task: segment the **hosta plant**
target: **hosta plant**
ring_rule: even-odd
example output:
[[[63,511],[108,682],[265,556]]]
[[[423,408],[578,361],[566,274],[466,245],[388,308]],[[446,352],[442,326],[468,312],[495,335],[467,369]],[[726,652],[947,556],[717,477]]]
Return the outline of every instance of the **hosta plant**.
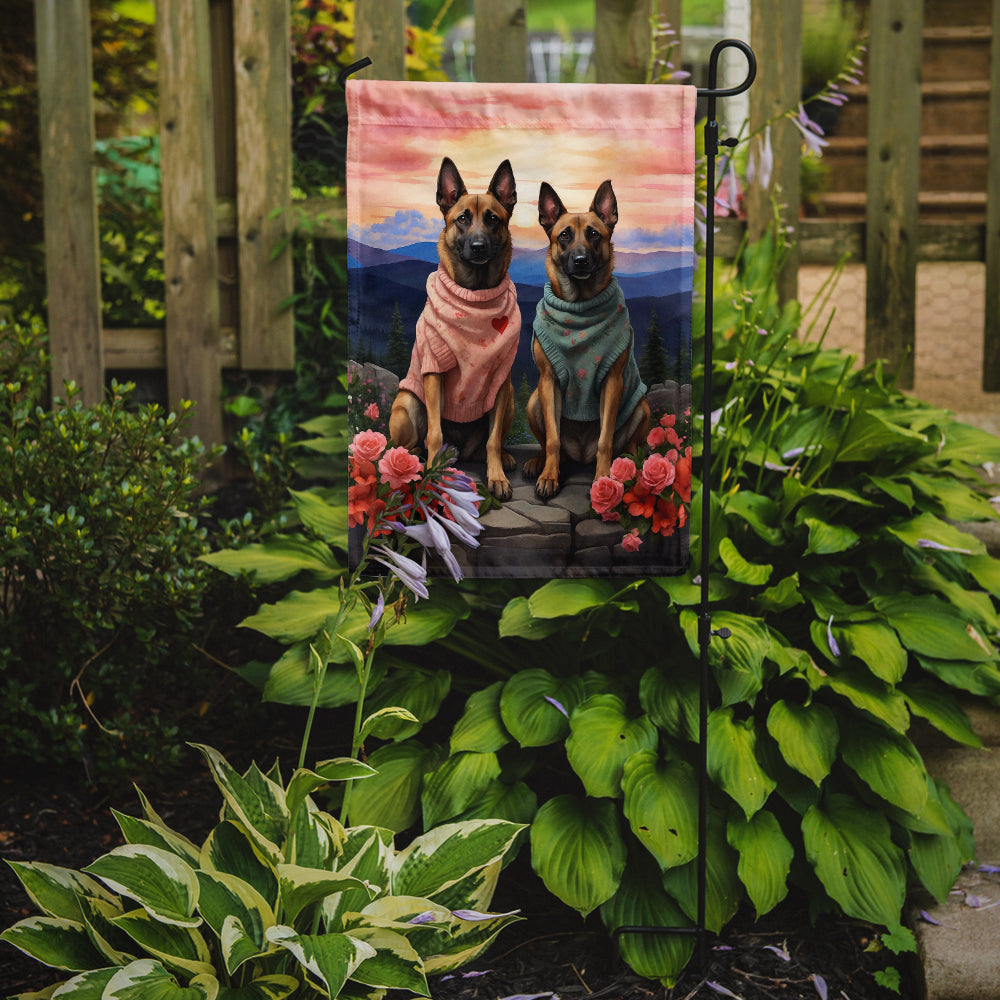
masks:
[[[397,850],[390,830],[371,826],[345,827],[317,806],[311,795],[330,782],[369,779],[373,769],[353,758],[339,758],[296,770],[286,785],[275,767],[266,773],[254,765],[241,775],[215,750],[201,746],[224,802],[219,822],[200,845],[168,827],[141,794],[142,818],[115,813],[126,841],[79,872],[42,863],[10,863],[40,913],[6,929],[0,938],[65,975],[55,992],[34,995],[78,1000],[280,1000],[285,997],[380,998],[393,988],[428,997],[427,975],[453,969],[476,957],[517,914],[488,912],[501,865],[522,827],[499,820],[446,824]]]

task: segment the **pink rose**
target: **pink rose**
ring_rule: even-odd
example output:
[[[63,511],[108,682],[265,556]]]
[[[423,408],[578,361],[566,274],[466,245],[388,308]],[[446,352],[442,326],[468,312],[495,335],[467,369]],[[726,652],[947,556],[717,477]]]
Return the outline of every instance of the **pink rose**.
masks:
[[[676,468],[664,455],[654,454],[648,457],[642,467],[641,476],[643,484],[651,494],[658,494],[666,487],[672,484],[676,475]]]
[[[419,479],[422,471],[422,465],[418,458],[403,447],[395,447],[386,451],[377,465],[384,481],[392,489],[399,489],[407,483]]]
[[[664,414],[660,419],[660,425],[665,428],[675,426],[676,416],[672,414]]]
[[[379,418],[379,409],[376,403],[372,402],[365,408],[364,414],[368,419],[375,420]]]
[[[366,461],[373,462],[381,456],[387,444],[387,439],[383,434],[372,430],[365,430],[356,434],[349,448],[351,454],[358,458]]]
[[[622,457],[614,460],[611,465],[610,470],[611,477],[619,482],[624,483],[633,478],[636,474],[636,466],[630,458]]]
[[[621,501],[624,491],[623,484],[609,476],[604,476],[594,481],[591,487],[590,496],[592,506],[597,514],[606,514]]]
[[[647,444],[650,449],[654,449],[663,444],[666,439],[666,432],[664,428],[660,426],[654,426],[649,432],[647,438]]]
[[[629,552],[637,552],[643,541],[639,536],[638,529],[633,529],[624,535],[621,542],[622,547]]]

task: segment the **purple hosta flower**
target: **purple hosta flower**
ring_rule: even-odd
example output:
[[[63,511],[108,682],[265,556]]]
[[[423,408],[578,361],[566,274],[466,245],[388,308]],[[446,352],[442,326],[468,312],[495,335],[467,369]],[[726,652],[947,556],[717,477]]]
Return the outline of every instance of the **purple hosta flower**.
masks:
[[[839,658],[841,655],[841,651],[839,646],[834,637],[832,630],[833,617],[832,613],[828,621],[827,636],[828,645],[831,653],[835,658]]]
[[[978,871],[988,874],[1000,874],[1000,866],[985,864],[978,866]]]
[[[420,507],[428,519],[422,523],[406,524],[395,522],[393,526],[408,537],[416,541],[427,551],[434,551],[440,556],[453,579],[457,582],[461,580],[463,576],[461,569],[452,551],[448,533],[442,525],[441,519],[431,515],[421,502]]]
[[[818,156],[822,156],[822,149],[829,143],[822,137],[824,134],[822,128],[809,118],[802,104],[800,102],[798,113],[791,117],[792,122],[800,131],[808,151]]]
[[[381,619],[384,612],[385,603],[383,594],[380,589],[378,597],[367,627],[367,631],[371,632],[375,629]]]
[[[810,978],[812,979],[814,987],[821,1000],[827,1000],[828,994],[828,989],[825,980],[819,974],[813,974]]]
[[[947,929],[957,930],[957,928],[950,925],[945,925],[932,916],[927,910],[920,910],[919,913],[920,918],[925,922],[934,926],[943,927]]]
[[[738,212],[740,196],[739,182],[735,167],[731,157],[727,157],[727,165],[725,170],[723,184],[720,191],[716,193],[715,200],[716,210],[728,214]]]
[[[448,511],[454,519],[455,523],[464,529],[469,535],[477,535],[482,531],[482,526],[478,519],[478,502],[480,498],[476,492],[456,489],[452,489],[439,495],[438,500]]]
[[[756,181],[764,191],[769,188],[774,165],[774,156],[771,141],[771,126],[767,124],[762,137],[757,137],[757,142],[751,145],[747,168],[747,180],[751,185]]]
[[[389,569],[415,596],[426,598],[430,595],[426,586],[426,569],[414,560],[402,555],[383,545],[372,546],[373,558],[382,565]]]
[[[928,539],[921,538],[916,541],[918,547],[962,554],[972,555],[972,551],[968,549],[953,547]]]
[[[531,994],[522,994],[510,995],[499,999],[502,1000],[558,1000],[557,994],[550,992]]]
[[[734,1000],[742,1000],[742,998],[724,986],[714,981],[708,981],[704,984],[711,990],[724,996],[734,998]]]
[[[772,945],[765,945],[763,950],[768,950],[772,952],[785,962],[790,962],[790,954],[785,948]]]
[[[434,922],[438,919],[433,911],[425,911],[408,920],[407,923],[413,925],[417,925]]]
[[[569,714],[566,709],[558,700],[553,697],[546,695],[543,699],[548,702],[556,708],[563,715],[568,718]]]
[[[514,916],[520,914],[520,909],[503,913],[489,913],[465,909],[451,910],[452,915],[462,920],[473,922],[485,921],[500,917]]]

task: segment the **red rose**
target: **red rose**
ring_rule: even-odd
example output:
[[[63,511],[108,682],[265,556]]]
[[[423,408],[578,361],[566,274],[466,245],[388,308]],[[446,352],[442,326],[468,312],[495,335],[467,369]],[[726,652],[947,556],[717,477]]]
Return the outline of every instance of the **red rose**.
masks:
[[[638,529],[633,529],[624,535],[621,542],[622,548],[629,552],[637,552],[643,541],[639,536]]]
[[[676,468],[664,455],[654,454],[648,457],[642,467],[641,477],[644,484],[650,493],[657,494],[673,483],[676,475]]]
[[[624,483],[636,476],[636,466],[630,458],[622,457],[614,460],[611,465],[610,470],[611,477],[619,482]]]
[[[384,481],[393,490],[400,488],[409,482],[419,479],[422,471],[422,466],[418,458],[403,447],[396,447],[385,452],[377,465]]]
[[[593,482],[590,492],[591,505],[596,512],[602,515],[611,511],[622,499],[624,490],[622,483],[608,476],[603,476]]]

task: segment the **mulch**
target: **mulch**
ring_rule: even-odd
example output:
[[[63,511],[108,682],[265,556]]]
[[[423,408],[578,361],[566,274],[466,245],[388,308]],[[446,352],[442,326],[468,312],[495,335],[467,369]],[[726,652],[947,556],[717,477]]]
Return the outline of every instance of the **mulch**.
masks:
[[[891,964],[903,973],[901,996],[919,995],[910,969],[885,951],[869,950],[875,939],[872,928],[856,921],[826,917],[811,925],[803,899],[790,899],[757,923],[751,913],[740,913],[720,937],[707,936],[703,947],[704,969],[692,963],[672,990],[634,975],[618,958],[595,913],[586,922],[547,893],[531,869],[525,852],[503,873],[493,907],[499,911],[520,909],[525,919],[502,932],[491,948],[468,968],[448,977],[430,977],[434,1000],[497,1000],[508,997],[573,1000],[686,1000],[732,996],[752,1000],[830,997],[837,1000],[886,1000],[894,995],[875,984],[873,974]],[[136,795],[125,790],[110,796],[84,786],[71,775],[7,775],[0,779],[0,859],[35,860],[78,869],[123,841],[110,807],[138,816]],[[165,822],[197,841],[213,826],[221,800],[199,756],[189,767],[147,794]],[[4,995],[40,988],[63,978],[8,945],[0,943],[0,983]],[[0,865],[0,928],[34,913],[30,903],[9,867]],[[240,759],[239,746],[220,745],[236,764]]]

